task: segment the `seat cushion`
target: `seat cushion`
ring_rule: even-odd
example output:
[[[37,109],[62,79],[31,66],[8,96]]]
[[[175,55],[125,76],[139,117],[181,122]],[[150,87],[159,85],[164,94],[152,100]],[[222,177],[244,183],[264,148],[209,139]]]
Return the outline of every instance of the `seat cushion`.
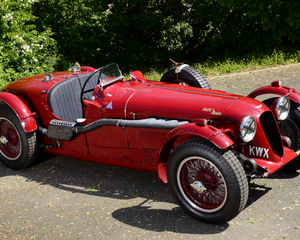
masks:
[[[61,82],[53,87],[49,92],[47,101],[49,106],[51,110],[58,118],[70,121],[76,121],[76,119],[83,117],[83,112],[80,97],[81,89],[81,85],[78,76],[75,77],[64,80],[66,81]]]

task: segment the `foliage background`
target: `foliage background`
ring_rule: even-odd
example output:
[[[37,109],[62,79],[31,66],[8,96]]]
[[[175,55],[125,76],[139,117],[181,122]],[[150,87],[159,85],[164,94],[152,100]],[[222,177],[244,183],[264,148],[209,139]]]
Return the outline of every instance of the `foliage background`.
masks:
[[[231,59],[237,56],[253,56],[260,53],[289,52],[297,52],[300,46],[300,2],[295,0],[286,1],[280,0],[234,0],[151,0],[72,0],[41,0],[37,1],[9,0],[0,0],[0,80],[9,81],[29,75],[56,70],[65,70],[75,63],[97,67],[112,62],[118,62],[123,72],[150,67],[165,69],[171,65],[169,57],[181,62],[195,63],[208,62],[212,59]]]
[[[0,5],[0,67],[0,81],[8,82],[19,78],[43,72],[52,71],[54,70],[54,66],[58,61],[58,57],[56,47],[57,42],[52,37],[53,34],[50,29],[46,27],[40,31],[37,31],[35,24],[37,17],[32,14],[33,8],[33,2],[17,0],[11,1],[5,1],[1,0]]]

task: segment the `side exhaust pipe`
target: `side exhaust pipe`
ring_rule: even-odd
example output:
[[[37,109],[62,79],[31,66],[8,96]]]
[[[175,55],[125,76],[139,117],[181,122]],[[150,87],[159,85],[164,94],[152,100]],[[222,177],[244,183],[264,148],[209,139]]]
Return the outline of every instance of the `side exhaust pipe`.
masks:
[[[123,128],[127,127],[146,128],[167,129],[172,129],[183,124],[185,124],[189,122],[187,121],[183,121],[170,119],[166,119],[148,118],[149,119],[135,120],[111,119],[101,119],[94,122],[88,125],[84,126],[76,126],[72,129],[74,133],[78,134],[82,133],[86,133],[105,126],[110,126],[123,127]]]
[[[100,128],[106,126],[112,126],[125,128],[126,127],[144,128],[167,129],[172,129],[176,127],[184,124],[189,123],[189,121],[179,120],[174,119],[156,118],[147,118],[149,119],[134,120],[112,119],[101,119],[91,123],[85,126],[78,126],[76,122],[72,122],[60,120],[51,120],[50,125],[47,129],[40,126],[38,128],[41,133],[47,136],[52,139],[66,141],[70,141],[76,138],[78,134],[86,133]]]

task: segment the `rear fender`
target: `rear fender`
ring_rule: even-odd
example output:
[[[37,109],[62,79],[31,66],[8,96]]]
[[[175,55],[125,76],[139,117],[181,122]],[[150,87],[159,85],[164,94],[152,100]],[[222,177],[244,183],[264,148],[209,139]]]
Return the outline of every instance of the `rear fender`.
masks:
[[[2,102],[8,105],[15,113],[17,117],[18,117],[25,132],[31,132],[36,130],[37,129],[37,125],[34,117],[35,113],[32,113],[27,106],[21,99],[14,95],[10,93],[2,92],[0,92],[0,103]]]
[[[158,176],[161,183],[167,183],[167,163],[170,153],[173,144],[178,136],[187,134],[206,139],[221,149],[225,149],[233,145],[234,143],[223,131],[216,128],[208,125],[202,126],[197,125],[193,123],[189,123],[187,124],[181,125],[175,128],[170,132],[168,134],[161,145],[158,155]]]
[[[271,86],[265,86],[257,89],[252,92],[248,95],[248,97],[255,98],[258,96],[266,94],[274,94],[288,97],[291,101],[298,103],[300,103],[300,94],[294,89],[289,87],[283,86],[281,86],[279,81],[276,81],[271,83]]]

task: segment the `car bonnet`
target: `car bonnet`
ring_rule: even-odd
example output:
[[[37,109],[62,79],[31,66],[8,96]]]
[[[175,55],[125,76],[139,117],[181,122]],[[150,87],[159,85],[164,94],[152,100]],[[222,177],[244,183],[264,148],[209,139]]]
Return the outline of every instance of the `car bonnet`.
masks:
[[[192,87],[188,87],[169,84],[165,85],[151,85],[151,84],[146,87],[135,92],[128,101],[125,108],[126,118],[130,118],[133,114],[148,117],[160,117],[190,120],[192,121],[199,118],[214,119],[224,119],[224,118],[229,107],[233,102],[241,98],[241,96],[227,93],[221,91],[200,89]]]

